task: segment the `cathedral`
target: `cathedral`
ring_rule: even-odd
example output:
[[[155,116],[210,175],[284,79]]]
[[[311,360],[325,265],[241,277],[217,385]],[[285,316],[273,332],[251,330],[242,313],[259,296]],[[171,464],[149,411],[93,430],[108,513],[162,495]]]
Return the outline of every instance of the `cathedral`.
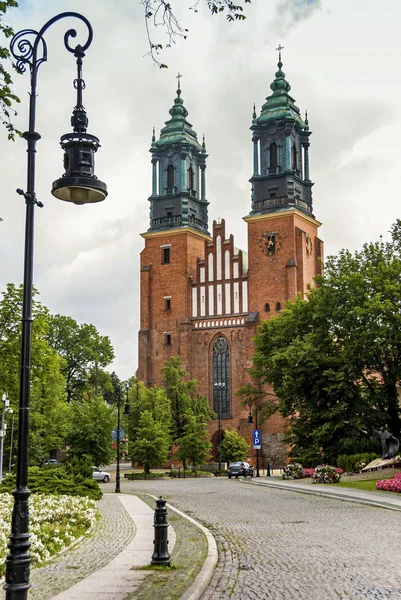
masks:
[[[152,186],[149,230],[142,234],[145,243],[140,262],[140,316],[138,377],[148,386],[161,384],[161,368],[171,356],[180,356],[191,377],[199,381],[199,393],[205,395],[220,421],[220,436],[227,430],[236,429],[252,447],[252,432],[256,425],[249,422],[249,410],[235,392],[249,381],[257,327],[262,321],[277,315],[287,301],[306,294],[308,285],[314,285],[314,277],[322,271],[323,243],[318,237],[319,221],[314,217],[309,163],[309,129],[307,115],[303,118],[290,93],[291,87],[286,80],[280,53],[277,73],[258,117],[254,107],[251,129],[252,133],[253,171],[250,175],[251,191],[248,214],[244,217],[248,230],[248,248],[243,250],[236,248],[233,236],[226,232],[224,219],[209,226],[206,190],[206,149],[204,139],[201,143],[188,120],[179,85],[170,115],[157,140],[154,131],[151,144]],[[284,422],[278,414],[260,424],[264,462],[280,468],[285,463]],[[218,442],[218,419],[210,423],[210,434],[216,459]]]

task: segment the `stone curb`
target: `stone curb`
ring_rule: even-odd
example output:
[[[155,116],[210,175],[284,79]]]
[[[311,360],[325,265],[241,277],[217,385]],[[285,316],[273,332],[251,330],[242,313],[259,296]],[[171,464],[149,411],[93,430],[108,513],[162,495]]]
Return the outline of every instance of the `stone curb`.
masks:
[[[199,600],[207,588],[210,582],[218,561],[218,555],[217,546],[214,538],[210,531],[200,523],[173,506],[169,501],[167,507],[172,510],[199,528],[204,534],[207,540],[208,546],[208,555],[201,570],[190,587],[188,589],[183,595],[180,600]],[[158,497],[151,496],[156,499]]]
[[[295,484],[296,486],[282,482],[262,481],[256,481],[253,479],[248,482],[244,480],[241,482],[255,485],[273,488],[307,494],[333,498],[338,500],[374,506],[397,511],[401,511],[401,499],[397,498],[387,499],[377,498],[377,499],[371,496],[360,494],[354,490],[346,491],[341,487],[341,491],[337,490],[323,489],[320,487],[310,488],[305,485],[301,487],[299,484]]]

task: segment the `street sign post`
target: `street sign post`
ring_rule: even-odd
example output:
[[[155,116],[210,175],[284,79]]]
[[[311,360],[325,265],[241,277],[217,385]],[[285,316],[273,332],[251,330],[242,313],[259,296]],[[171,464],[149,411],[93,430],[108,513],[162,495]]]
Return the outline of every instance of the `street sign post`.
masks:
[[[253,448],[257,450],[260,450],[261,448],[261,434],[260,430],[253,430]]]

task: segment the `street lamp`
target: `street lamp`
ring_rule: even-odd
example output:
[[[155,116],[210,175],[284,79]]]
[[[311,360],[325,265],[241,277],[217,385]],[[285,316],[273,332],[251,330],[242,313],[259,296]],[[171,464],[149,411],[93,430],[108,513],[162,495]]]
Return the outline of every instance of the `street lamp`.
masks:
[[[35,186],[35,170],[36,144],[41,136],[35,131],[37,74],[40,65],[47,60],[47,46],[44,35],[48,28],[56,22],[67,17],[77,18],[86,25],[88,32],[87,40],[84,45],[71,46],[69,41],[77,35],[76,29],[69,29],[64,35],[64,43],[66,50],[75,56],[77,65],[77,77],[74,82],[74,86],[77,91],[77,102],[70,122],[74,131],[61,137],[61,145],[64,150],[64,162],[65,174],[53,183],[52,194],[57,198],[77,204],[101,201],[107,196],[107,186],[94,175],[94,155],[99,146],[99,139],[86,133],[88,121],[85,109],[82,104],[82,92],[85,86],[82,76],[82,60],[92,41],[93,33],[90,23],[84,16],[74,12],[64,12],[50,19],[39,31],[29,29],[18,32],[11,40],[10,50],[20,71],[25,72],[29,66],[30,73],[29,128],[22,136],[27,142],[27,187],[26,192],[18,188],[17,193],[25,197],[26,209],[21,346],[19,417],[16,485],[9,546],[10,551],[6,559],[6,600],[25,600],[28,596],[30,573],[29,535],[28,531],[29,519],[28,499],[30,495],[28,484],[29,413],[30,395],[30,371],[32,312],[33,253],[34,245],[34,206],[44,206],[36,197]]]
[[[121,431],[120,426],[121,402],[122,404],[121,393],[120,387],[118,392],[117,409],[117,415],[118,413],[116,444],[117,442],[117,454],[116,477],[116,482],[115,493],[121,493],[120,484],[120,435]],[[128,396],[129,384],[130,383],[126,382],[126,402],[124,410],[124,414],[127,415],[131,414],[131,413],[128,401]]]
[[[221,471],[221,396],[223,391],[226,387],[226,382],[217,382],[213,384],[216,391],[217,400],[218,416],[218,456],[219,466],[218,470]]]

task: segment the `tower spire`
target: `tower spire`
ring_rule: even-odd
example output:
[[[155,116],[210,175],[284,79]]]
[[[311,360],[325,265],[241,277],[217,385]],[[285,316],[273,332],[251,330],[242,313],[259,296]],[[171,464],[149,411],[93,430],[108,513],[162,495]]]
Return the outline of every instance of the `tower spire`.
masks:
[[[205,175],[207,153],[204,139],[200,142],[191,124],[187,119],[188,113],[181,95],[180,81],[183,75],[177,73],[178,85],[177,94],[173,105],[169,111],[170,118],[166,121],[157,140],[153,129],[152,143],[150,150],[152,157],[152,194],[150,198],[150,231],[173,229],[181,227],[190,227],[203,233],[208,233],[208,222]]]
[[[252,185],[252,214],[264,214],[276,212],[292,207],[312,215],[312,183],[309,177],[309,138],[310,134],[307,113],[304,120],[290,93],[291,88],[282,69],[282,51],[284,47],[280,43],[276,50],[279,54],[278,69],[270,86],[272,93],[263,105],[258,118],[254,111],[251,128],[252,132],[254,173],[251,179]]]

